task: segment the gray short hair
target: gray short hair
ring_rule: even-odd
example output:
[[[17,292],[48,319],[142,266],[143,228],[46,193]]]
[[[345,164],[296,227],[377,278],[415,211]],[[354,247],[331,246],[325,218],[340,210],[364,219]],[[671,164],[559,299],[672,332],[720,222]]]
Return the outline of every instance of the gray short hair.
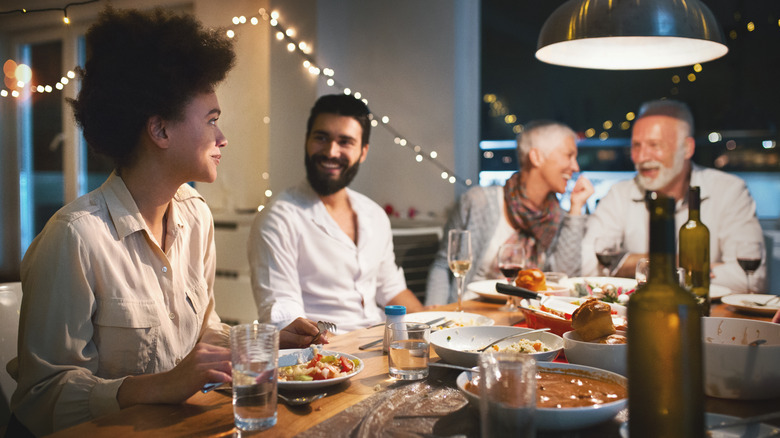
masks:
[[[688,128],[684,135],[692,137],[694,133],[694,122],[692,114],[687,104],[679,101],[667,99],[662,100],[656,100],[643,103],[640,107],[637,120],[649,116],[665,116],[674,118],[687,124]]]
[[[538,149],[546,157],[552,149],[560,145],[562,140],[567,137],[573,138],[576,144],[577,139],[577,135],[571,128],[564,124],[559,122],[547,120],[538,120],[527,123],[521,133],[516,136],[518,154],[519,168],[522,169],[529,165],[528,160],[528,155],[532,149]]]

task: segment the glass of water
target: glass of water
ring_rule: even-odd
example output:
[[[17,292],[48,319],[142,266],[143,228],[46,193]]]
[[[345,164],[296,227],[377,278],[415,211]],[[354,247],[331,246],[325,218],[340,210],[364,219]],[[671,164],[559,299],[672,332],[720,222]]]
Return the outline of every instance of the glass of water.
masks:
[[[528,355],[510,353],[488,352],[480,355],[478,359],[480,375],[480,401],[481,431],[483,437],[507,437],[536,438],[535,420],[536,398],[536,361]]]
[[[230,336],[232,363],[232,382],[234,417],[236,427],[243,431],[258,431],[267,429],[275,425],[277,420],[277,370],[279,335],[277,327],[270,324],[243,324],[232,327]]]
[[[419,380],[428,377],[428,367],[430,343],[430,326],[424,323],[398,322],[389,325],[387,329],[390,341],[388,354],[389,372],[391,377],[401,380]]]

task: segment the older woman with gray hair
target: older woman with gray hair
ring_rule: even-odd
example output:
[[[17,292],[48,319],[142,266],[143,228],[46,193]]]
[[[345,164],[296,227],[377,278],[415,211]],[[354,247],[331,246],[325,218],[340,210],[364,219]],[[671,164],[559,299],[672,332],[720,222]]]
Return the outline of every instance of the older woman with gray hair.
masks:
[[[499,246],[505,243],[521,243],[526,249],[527,260],[525,268],[535,267],[547,271],[560,271],[572,276],[579,275],[581,253],[580,246],[585,230],[585,218],[582,214],[583,206],[594,190],[589,180],[582,176],[578,178],[571,193],[571,207],[568,213],[561,208],[556,194],[565,192],[568,182],[579,169],[577,158],[576,134],[567,126],[558,122],[541,120],[528,123],[517,139],[520,170],[509,178],[503,186],[475,187],[463,194],[447,222],[444,235],[451,229],[471,230],[473,258],[472,269],[466,274],[465,283],[487,279],[504,278],[498,270],[497,255]],[[447,261],[447,239],[444,238],[428,276],[425,305],[435,305],[453,302],[457,299],[456,281],[449,269]]]

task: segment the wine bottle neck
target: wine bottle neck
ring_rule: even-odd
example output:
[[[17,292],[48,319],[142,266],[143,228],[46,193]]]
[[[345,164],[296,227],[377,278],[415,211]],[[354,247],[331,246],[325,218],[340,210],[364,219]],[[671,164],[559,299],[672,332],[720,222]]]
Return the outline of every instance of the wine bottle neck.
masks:
[[[676,255],[674,211],[674,201],[670,198],[653,199],[649,204],[650,213],[649,246],[649,252],[650,264],[648,281],[668,283],[673,282],[676,275],[675,262]]]

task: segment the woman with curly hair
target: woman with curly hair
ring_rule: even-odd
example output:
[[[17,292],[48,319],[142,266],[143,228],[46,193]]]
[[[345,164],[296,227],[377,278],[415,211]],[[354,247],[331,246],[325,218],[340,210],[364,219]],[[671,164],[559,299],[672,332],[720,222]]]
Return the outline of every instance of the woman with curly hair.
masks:
[[[107,8],[87,33],[88,57],[78,98],[70,102],[90,148],[113,159],[116,168],[101,187],[65,206],[52,217],[27,251],[22,263],[23,302],[21,311],[18,358],[7,366],[19,383],[10,403],[14,416],[7,432],[27,429],[35,435],[46,434],[134,404],[183,402],[209,382],[231,381],[230,351],[227,347],[228,331],[215,312],[214,292],[215,256],[213,219],[205,200],[187,182],[214,182],[226,139],[217,123],[221,111],[215,91],[236,60],[231,40],[220,30],[204,29],[194,17],[174,15],[159,9],[149,12]],[[284,344],[306,344],[318,330],[310,321],[298,320],[280,336]]]

